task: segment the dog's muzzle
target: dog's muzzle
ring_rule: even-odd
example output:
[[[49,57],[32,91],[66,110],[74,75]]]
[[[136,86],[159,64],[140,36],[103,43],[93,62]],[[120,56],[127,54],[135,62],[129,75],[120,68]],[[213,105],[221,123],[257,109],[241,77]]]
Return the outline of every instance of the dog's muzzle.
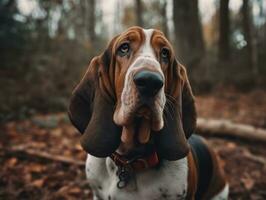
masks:
[[[159,91],[163,86],[164,82],[162,77],[159,73],[146,70],[142,70],[134,75],[133,79],[137,89],[139,93],[142,98],[147,98],[154,97]]]

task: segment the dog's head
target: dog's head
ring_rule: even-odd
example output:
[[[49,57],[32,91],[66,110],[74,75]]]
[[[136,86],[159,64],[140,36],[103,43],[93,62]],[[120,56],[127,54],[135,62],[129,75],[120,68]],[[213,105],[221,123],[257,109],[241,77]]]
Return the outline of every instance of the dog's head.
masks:
[[[84,76],[73,92],[69,107],[69,115],[72,122],[78,130],[82,133],[81,144],[84,149],[92,155],[99,157],[107,157],[121,146],[130,149],[137,145],[148,143],[152,139],[158,153],[163,158],[170,160],[175,160],[186,156],[189,150],[187,140],[194,130],[196,125],[196,114],[193,95],[191,89],[187,76],[185,68],[177,62],[174,55],[173,48],[161,31],[150,29],[146,30],[139,27],[132,27],[114,38],[109,44],[106,50],[99,56],[93,58]]]

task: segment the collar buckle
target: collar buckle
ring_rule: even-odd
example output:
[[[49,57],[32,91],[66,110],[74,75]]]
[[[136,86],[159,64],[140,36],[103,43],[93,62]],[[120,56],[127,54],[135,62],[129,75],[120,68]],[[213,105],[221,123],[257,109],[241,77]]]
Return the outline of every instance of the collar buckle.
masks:
[[[117,183],[117,188],[121,189],[127,186],[128,183],[133,176],[133,172],[132,168],[131,168],[127,166],[119,166],[117,173],[117,174],[119,181]]]
[[[137,156],[129,160],[124,157],[116,152],[112,153],[110,157],[118,167],[117,175],[118,177],[117,188],[121,189],[125,187],[126,187],[129,182],[134,176],[135,172],[138,171],[144,170],[155,166],[158,165],[159,161],[156,151],[155,150],[152,154],[147,157],[143,158],[141,156]]]

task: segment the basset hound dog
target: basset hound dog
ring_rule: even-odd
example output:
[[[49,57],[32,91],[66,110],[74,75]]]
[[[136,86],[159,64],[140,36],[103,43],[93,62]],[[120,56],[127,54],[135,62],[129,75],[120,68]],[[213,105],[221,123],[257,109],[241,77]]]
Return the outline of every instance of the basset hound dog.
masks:
[[[193,134],[196,126],[196,111],[192,92],[185,68],[176,60],[172,46],[161,31],[153,29],[143,29],[139,27],[132,27],[113,38],[104,52],[92,59],[83,78],[73,91],[69,107],[69,115],[71,121],[81,134],[81,145],[88,154],[86,164],[86,175],[93,192],[93,199],[117,200],[190,199],[227,199],[229,189],[223,172],[214,153],[201,137]]]

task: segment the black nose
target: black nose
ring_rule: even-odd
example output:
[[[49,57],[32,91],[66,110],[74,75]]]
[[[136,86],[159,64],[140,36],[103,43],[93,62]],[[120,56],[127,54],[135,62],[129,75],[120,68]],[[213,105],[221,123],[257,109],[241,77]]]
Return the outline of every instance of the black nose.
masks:
[[[162,76],[158,73],[144,70],[137,73],[134,77],[134,82],[137,88],[141,95],[151,97],[157,94],[160,89],[162,88],[163,84],[163,80]]]

